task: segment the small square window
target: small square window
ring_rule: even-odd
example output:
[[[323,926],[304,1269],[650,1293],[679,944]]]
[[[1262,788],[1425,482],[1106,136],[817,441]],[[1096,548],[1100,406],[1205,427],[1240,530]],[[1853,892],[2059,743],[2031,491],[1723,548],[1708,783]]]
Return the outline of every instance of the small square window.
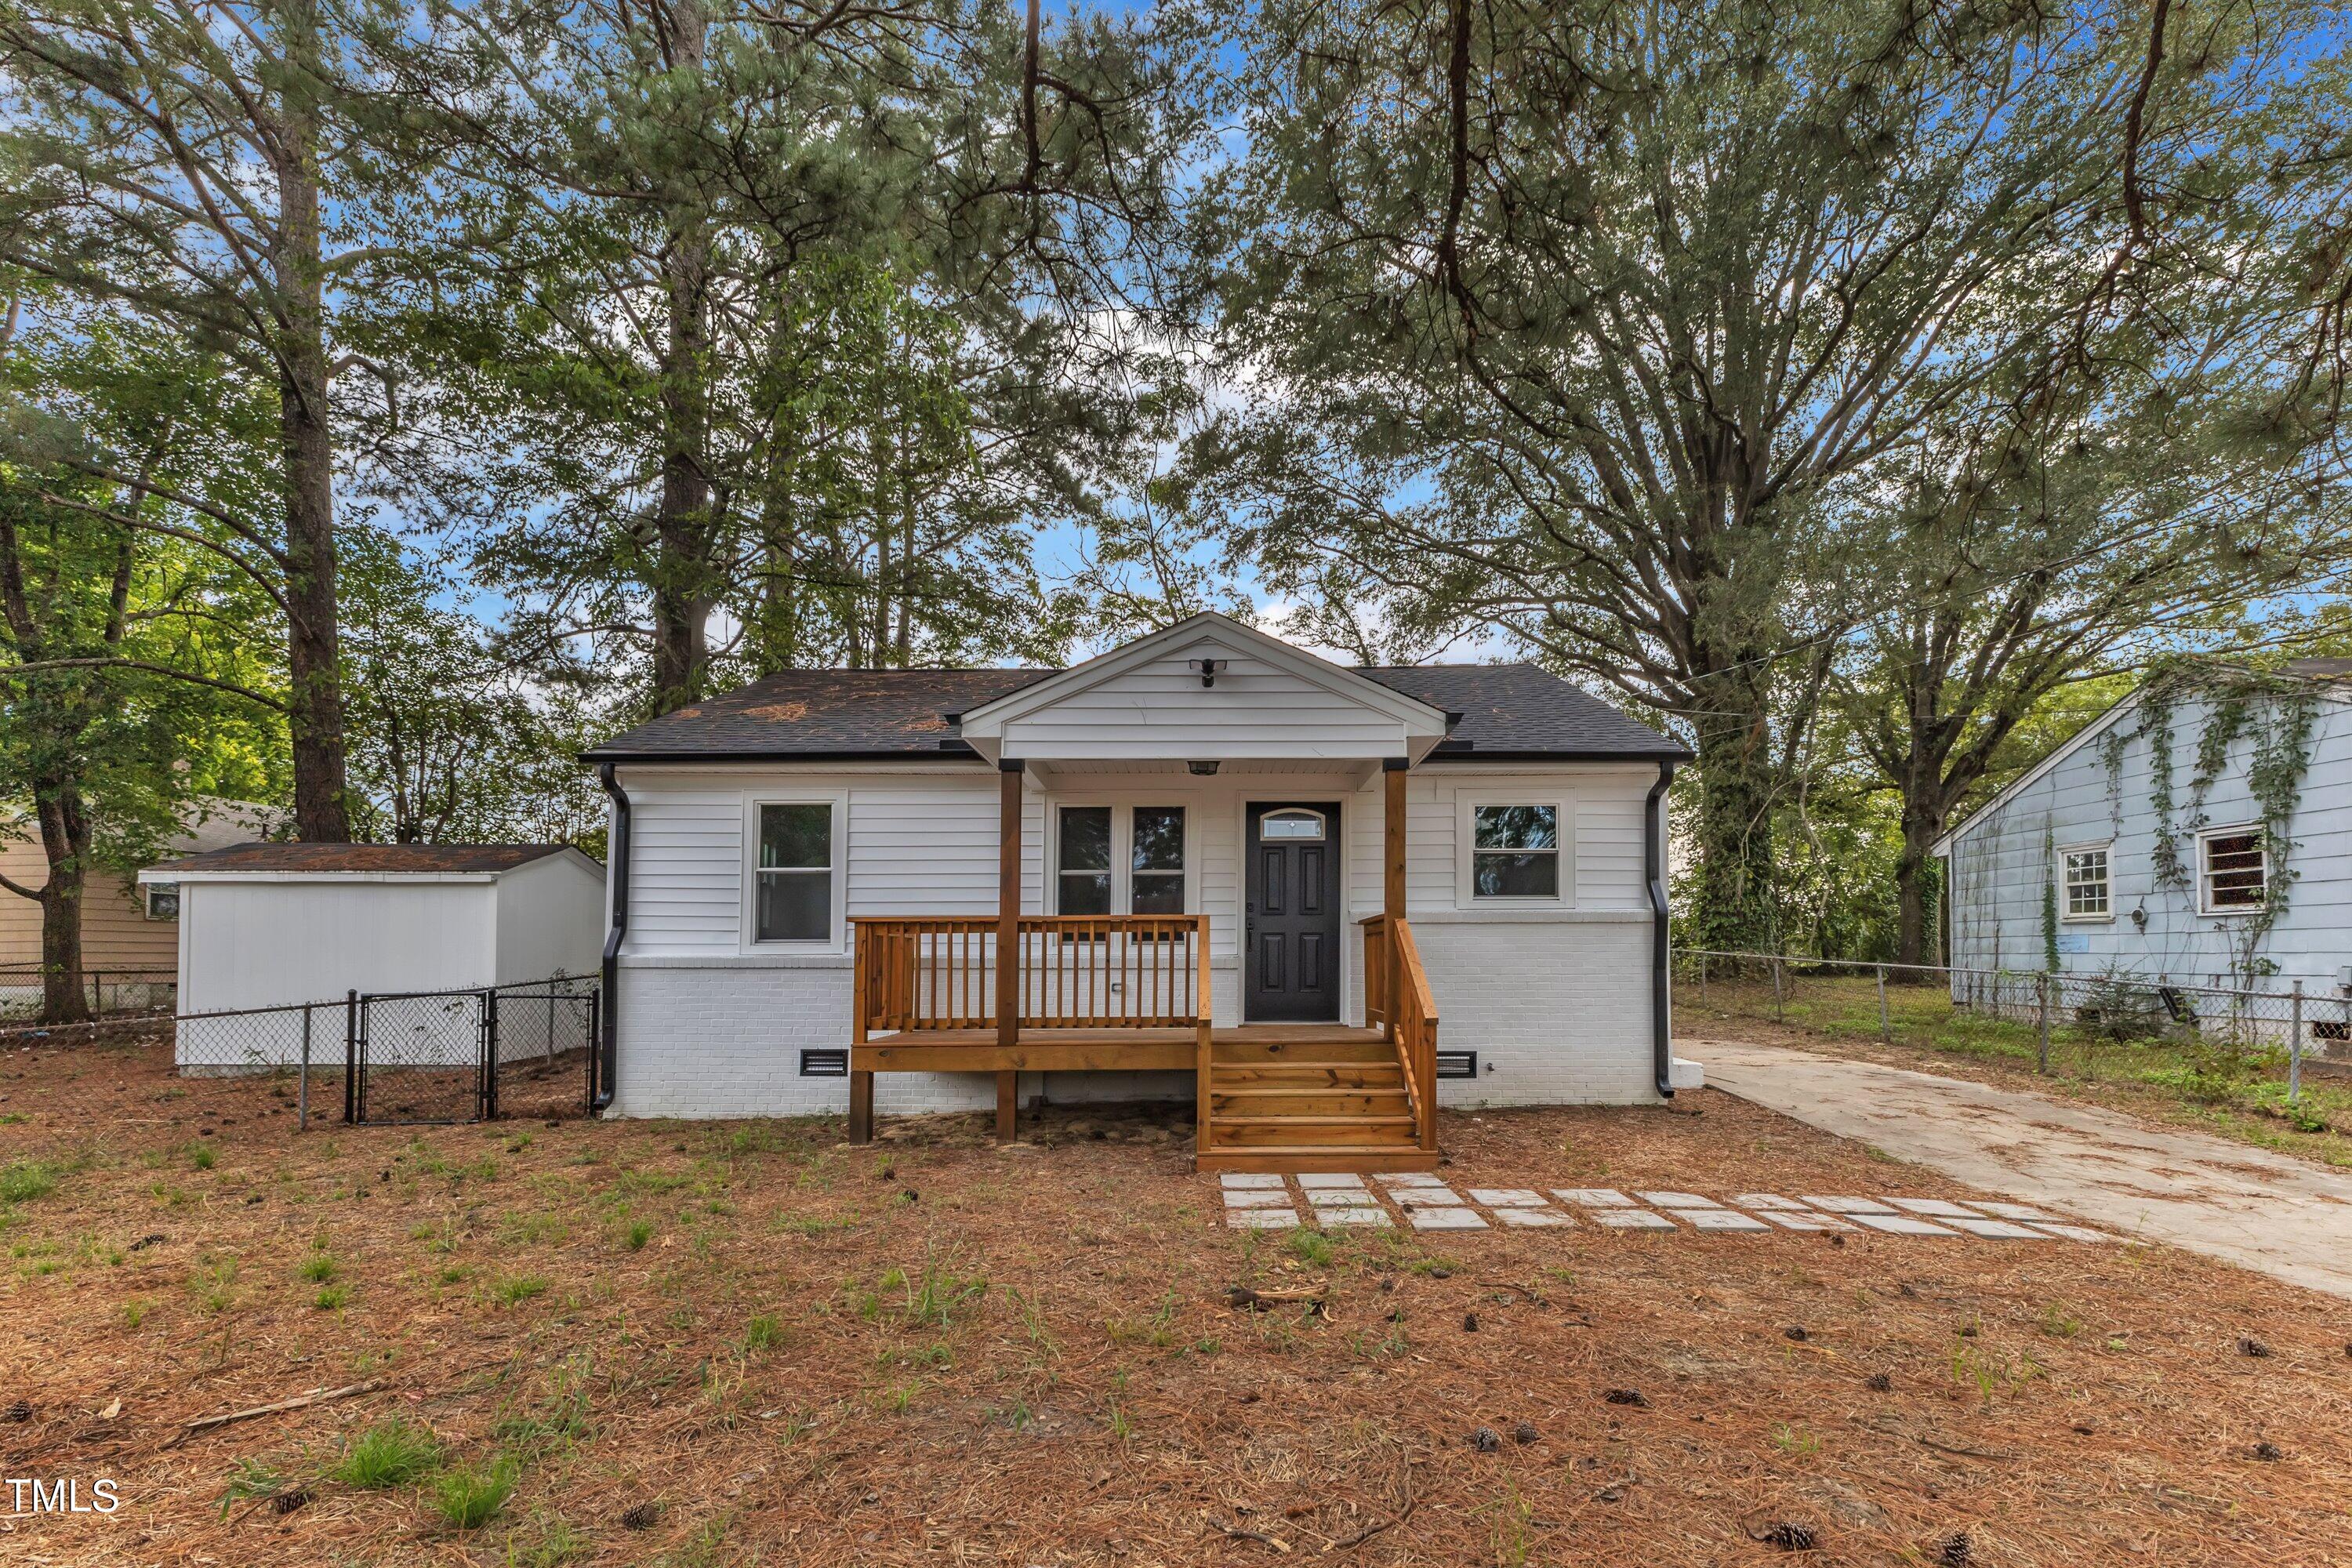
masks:
[[[2263,908],[2266,900],[2267,855],[2264,831],[2259,826],[2224,829],[2206,834],[2200,839],[2201,909],[2208,913],[2256,912]]]
[[[1111,912],[1112,810],[1106,806],[1062,806],[1059,813],[1058,912],[1064,915],[1107,915]]]
[[[2068,850],[2063,855],[2063,912],[2067,920],[2105,920],[2111,916],[2108,848],[2102,847]]]
[[[826,942],[832,937],[833,875],[833,808],[825,804],[769,804],[759,806],[760,837],[755,894],[754,939],[760,942]]]
[[[1473,811],[1472,889],[1475,899],[1559,898],[1560,888],[1559,808],[1551,805],[1498,805],[1475,806]]]
[[[180,913],[180,889],[176,882],[151,882],[144,885],[145,918],[151,921],[177,921]]]

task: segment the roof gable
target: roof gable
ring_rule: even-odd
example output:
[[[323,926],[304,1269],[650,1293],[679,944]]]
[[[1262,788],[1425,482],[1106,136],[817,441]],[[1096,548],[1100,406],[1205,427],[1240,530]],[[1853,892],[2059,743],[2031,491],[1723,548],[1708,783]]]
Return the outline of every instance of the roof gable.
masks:
[[[1446,710],[1219,615],[1204,613],[964,711],[961,735],[978,752],[992,759],[1318,757],[1359,760],[1428,753],[1447,733]]]

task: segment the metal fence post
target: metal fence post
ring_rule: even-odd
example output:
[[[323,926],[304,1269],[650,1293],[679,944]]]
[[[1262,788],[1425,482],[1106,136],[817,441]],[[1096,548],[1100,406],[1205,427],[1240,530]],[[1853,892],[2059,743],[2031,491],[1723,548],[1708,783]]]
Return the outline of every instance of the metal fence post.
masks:
[[[344,1121],[346,1124],[356,1124],[359,1113],[358,1092],[359,1030],[359,1013],[358,994],[355,988],[347,992],[346,1007],[346,1041],[344,1096]]]
[[[310,1074],[312,1046],[313,1004],[305,1003],[302,1009],[301,1061],[298,1089],[298,1132],[307,1131],[309,1078]]]
[[[1876,989],[1880,1030],[1883,1042],[1891,1045],[1891,1028],[1886,985],[1886,966],[1883,963],[1876,965]]]
[[[1781,958],[1776,954],[1771,958],[1771,967],[1775,1002],[1775,1023],[1784,1022],[1784,1007]]]
[[[2038,1012],[2038,1071],[2045,1076],[2050,1072],[2051,1013],[2051,976],[2046,970],[2037,973]]]
[[[2290,1104],[2299,1101],[2304,1023],[2304,982],[2298,977],[2292,983],[2288,1097]]]
[[[1710,954],[1703,951],[1699,954],[1699,967],[1698,973],[1700,1000],[1703,1007],[1707,1005],[1708,994],[1708,973],[1710,965]]]

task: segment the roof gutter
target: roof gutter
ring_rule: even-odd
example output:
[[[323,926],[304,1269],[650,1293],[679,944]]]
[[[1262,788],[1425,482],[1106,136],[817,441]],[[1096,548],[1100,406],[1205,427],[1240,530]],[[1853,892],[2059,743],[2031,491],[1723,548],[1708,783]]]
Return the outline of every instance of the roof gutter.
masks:
[[[618,959],[627,927],[629,895],[631,802],[616,780],[614,763],[605,762],[597,768],[600,784],[614,803],[614,816],[608,853],[611,889],[609,927],[602,951],[600,969],[600,1031],[596,1088],[589,1106],[593,1114],[603,1113],[615,1099],[617,1056],[617,986]]]
[[[1663,801],[1675,775],[1675,763],[1669,761],[1659,763],[1659,776],[1648,792],[1645,802],[1645,869],[1654,918],[1652,964],[1654,1068],[1656,1090],[1662,1099],[1671,1100],[1675,1095],[1672,1081],[1673,1051],[1670,1005],[1670,917],[1665,881],[1665,844]]]

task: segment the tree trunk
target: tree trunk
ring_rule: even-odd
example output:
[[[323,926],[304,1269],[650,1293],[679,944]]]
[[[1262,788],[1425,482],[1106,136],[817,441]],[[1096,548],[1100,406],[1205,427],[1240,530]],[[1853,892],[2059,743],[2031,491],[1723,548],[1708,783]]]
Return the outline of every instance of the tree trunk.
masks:
[[[698,698],[708,659],[707,623],[710,610],[711,489],[708,468],[709,340],[709,268],[710,246],[707,224],[698,204],[690,195],[669,206],[669,248],[666,259],[667,331],[661,368],[664,447],[652,592],[653,710],[663,714],[683,707]],[[705,60],[707,19],[701,0],[682,0],[664,12],[665,41],[673,69],[681,75],[699,72]]]
[[[278,96],[283,153],[277,173],[280,203],[273,263],[280,312],[277,347],[280,379],[280,426],[286,514],[286,595],[289,613],[289,711],[297,835],[305,841],[348,842],[345,737],[339,655],[338,569],[333,511],[333,455],[323,302],[318,159],[319,117],[310,105],[317,77],[316,13],[307,0],[294,0],[280,12],[290,88]]]
[[[1774,937],[1770,910],[1773,881],[1771,808],[1776,783],[1769,722],[1760,692],[1745,680],[1718,679],[1695,683],[1706,711],[1698,719],[1696,752],[1700,790],[1697,839],[1698,876],[1692,926],[1698,947],[1723,952],[1771,952]]]
[[[1943,835],[1946,813],[1906,798],[1903,809],[1903,842],[1896,866],[1898,912],[1896,963],[1906,964],[1934,963],[1932,942],[1938,889],[1931,891],[1930,884],[1935,880],[1932,846]]]
[[[82,950],[82,908],[89,850],[90,826],[79,792],[69,780],[45,780],[37,788],[37,813],[48,876],[41,893],[43,996],[42,1020],[48,1024],[86,1022],[92,1015],[85,983]]]

